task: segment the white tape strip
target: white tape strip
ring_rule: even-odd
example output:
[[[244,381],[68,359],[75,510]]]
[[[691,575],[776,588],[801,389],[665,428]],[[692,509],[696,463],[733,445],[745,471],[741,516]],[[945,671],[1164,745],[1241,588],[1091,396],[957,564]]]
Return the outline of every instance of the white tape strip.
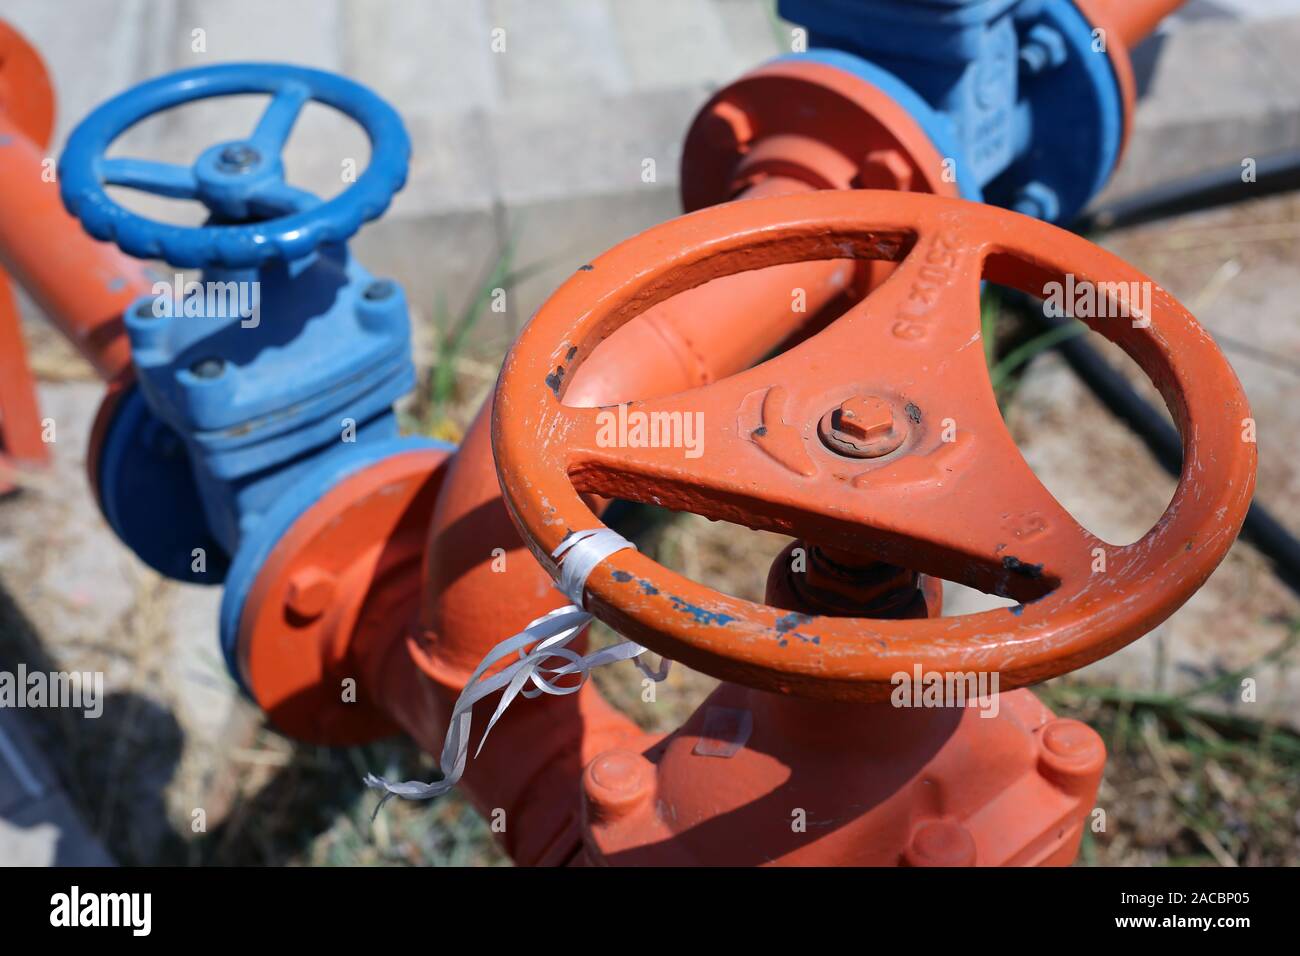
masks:
[[[467,761],[473,707],[478,701],[500,690],[504,690],[474,754],[480,752],[490,731],[517,695],[532,699],[544,693],[560,696],[575,693],[584,685],[592,668],[631,658],[645,675],[658,683],[667,677],[671,662],[664,658],[657,671],[651,671],[640,658],[648,649],[629,640],[582,656],[566,647],[593,618],[583,607],[586,581],[593,569],[610,554],[636,546],[608,528],[570,533],[553,552],[560,571],[559,589],[573,602],[535,619],[521,632],[499,643],[488,653],[467,682],[454,706],[440,759],[442,779],[431,784],[418,781],[390,782],[371,774],[363,779],[368,787],[385,791],[374,813],[393,795],[415,800],[430,799],[450,791],[462,777]],[[484,673],[513,654],[520,659],[484,680]],[[574,675],[578,678],[562,685],[557,681]],[[545,663],[559,659],[567,663],[549,666]]]

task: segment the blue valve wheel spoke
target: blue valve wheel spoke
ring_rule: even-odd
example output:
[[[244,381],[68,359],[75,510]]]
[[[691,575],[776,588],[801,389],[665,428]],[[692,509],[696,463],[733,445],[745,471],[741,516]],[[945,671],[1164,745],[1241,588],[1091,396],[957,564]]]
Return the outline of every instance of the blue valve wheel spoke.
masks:
[[[289,82],[276,92],[263,114],[250,138],[249,142],[265,155],[278,155],[282,150],[302,109],[311,98],[311,90],[303,83]]]
[[[157,161],[123,157],[105,159],[100,163],[99,172],[105,184],[129,188],[155,195],[181,199],[195,199],[198,195],[198,182],[192,167]]]

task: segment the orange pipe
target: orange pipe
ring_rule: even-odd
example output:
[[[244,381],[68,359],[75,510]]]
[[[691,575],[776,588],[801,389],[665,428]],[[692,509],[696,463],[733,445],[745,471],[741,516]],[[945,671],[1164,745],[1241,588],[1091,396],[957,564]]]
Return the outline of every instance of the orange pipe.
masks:
[[[361,653],[367,686],[378,688],[391,718],[429,752],[440,752],[453,704],[473,670],[493,646],[564,601],[547,574],[524,547],[502,502],[491,448],[489,403],[482,408],[448,470],[431,523],[424,569],[424,600],[416,635],[408,643],[418,669],[380,642]],[[683,294],[631,322],[584,363],[568,394],[580,404],[672,393],[745,368],[768,353],[846,291],[852,276],[853,263],[841,261],[776,267],[721,280]],[[574,695],[509,709],[494,730],[492,743],[469,764],[460,787],[490,821],[504,813],[503,846],[517,862],[528,865],[569,863],[580,844],[578,786],[582,770],[597,754],[615,747],[645,748],[651,740],[588,685]],[[810,190],[798,180],[773,178],[749,189],[741,198]],[[796,287],[806,292],[806,312],[791,308]]]
[[[1187,0],[1091,0],[1087,7],[1097,12],[1094,18],[1117,32],[1125,47],[1132,48],[1153,32],[1162,20],[1183,6]]]
[[[112,379],[130,366],[130,352],[120,313],[133,299],[148,292],[153,285],[144,264],[121,253],[114,246],[91,239],[62,205],[56,183],[44,164],[47,157],[4,113],[0,113],[0,263],[24,287],[54,324],[107,381]]]
[[[49,459],[48,445],[42,440],[42,428],[34,378],[28,364],[18,308],[10,287],[8,276],[0,270],[0,493],[5,493],[12,487],[4,472],[5,460],[32,465],[46,465]]]
[[[566,393],[566,403],[581,406],[622,402],[701,385],[756,363],[851,286],[855,262],[840,260],[777,266],[722,278],[662,303],[600,344],[578,370]],[[737,201],[809,191],[811,187],[797,179],[777,176],[765,179],[742,192]]]

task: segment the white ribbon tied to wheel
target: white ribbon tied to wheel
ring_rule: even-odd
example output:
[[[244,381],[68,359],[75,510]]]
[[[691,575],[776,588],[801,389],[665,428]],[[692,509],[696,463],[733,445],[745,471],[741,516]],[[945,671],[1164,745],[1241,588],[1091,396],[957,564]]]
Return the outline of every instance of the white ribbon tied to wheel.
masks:
[[[473,707],[479,700],[499,691],[504,691],[474,753],[477,757],[495,724],[518,694],[530,699],[545,694],[561,696],[577,692],[586,682],[593,668],[629,659],[650,679],[660,683],[667,677],[671,662],[663,658],[657,671],[650,669],[640,657],[649,649],[627,640],[582,656],[567,647],[594,618],[583,606],[586,581],[593,569],[610,554],[636,546],[608,528],[571,532],[551,554],[560,565],[558,588],[572,601],[532,621],[525,629],[496,645],[484,658],[465,685],[453,709],[440,760],[442,779],[431,783],[416,781],[391,782],[370,774],[363,779],[367,787],[385,791],[375,813],[393,796],[414,800],[435,798],[453,789],[463,775],[467,762]],[[485,679],[484,674],[513,654],[519,659]],[[559,659],[566,663],[547,665]]]

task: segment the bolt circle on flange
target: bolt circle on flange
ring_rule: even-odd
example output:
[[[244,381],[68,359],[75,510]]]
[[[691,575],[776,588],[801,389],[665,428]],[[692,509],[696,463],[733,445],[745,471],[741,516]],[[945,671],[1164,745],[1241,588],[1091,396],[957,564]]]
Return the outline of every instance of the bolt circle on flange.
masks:
[[[299,740],[330,745],[351,745],[394,734],[397,730],[379,703],[367,694],[364,654],[399,644],[419,608],[420,570],[428,524],[452,446],[423,439],[403,438],[356,448],[355,456],[308,476],[297,499],[284,498],[257,526],[256,537],[243,542],[232,565],[221,610],[222,648],[236,678],[280,730]],[[353,679],[355,694],[344,700],[341,681]]]
[[[973,189],[959,165],[960,184],[944,177],[944,157],[955,155],[955,147],[946,146],[942,153],[913,114],[880,87],[828,60],[851,62],[871,71],[871,65],[842,53],[784,57],[749,72],[718,92],[698,113],[684,141],[681,170],[683,208],[690,211],[731,200],[745,185],[741,162],[775,139],[785,142],[780,151],[790,170],[806,166],[799,176],[815,188],[881,187],[922,191],[955,197]],[[899,83],[879,70],[881,82]]]

